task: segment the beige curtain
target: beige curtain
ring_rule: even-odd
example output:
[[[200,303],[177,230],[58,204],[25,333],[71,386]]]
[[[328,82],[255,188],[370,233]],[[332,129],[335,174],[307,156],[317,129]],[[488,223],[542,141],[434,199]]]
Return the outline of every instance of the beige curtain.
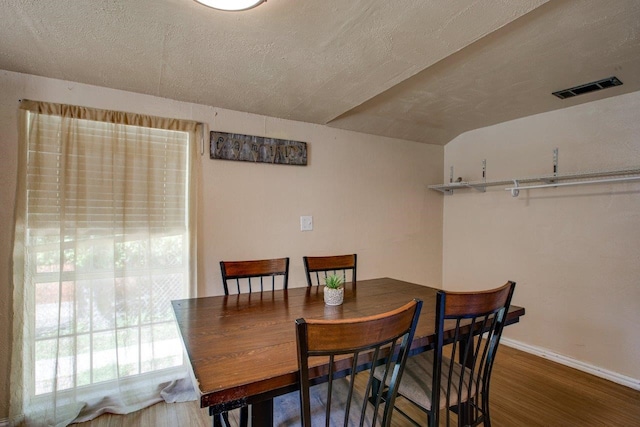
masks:
[[[187,121],[23,100],[20,107],[20,148],[14,252],[14,328],[12,353],[10,422],[28,425],[63,425],[92,418],[104,412],[127,413],[163,400],[172,401],[195,398],[184,361],[180,339],[173,318],[170,301],[195,295],[195,243],[197,123]]]

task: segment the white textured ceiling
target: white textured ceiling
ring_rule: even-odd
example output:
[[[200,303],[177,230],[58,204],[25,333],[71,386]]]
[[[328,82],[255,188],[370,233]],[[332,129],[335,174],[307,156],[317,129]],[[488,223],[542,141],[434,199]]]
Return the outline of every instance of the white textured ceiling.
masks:
[[[640,0],[627,0],[270,0],[255,9],[242,12],[220,12],[190,0],[0,0],[0,69],[9,70],[154,95],[162,97],[433,144],[445,144],[463,131],[640,89]],[[550,92],[615,75],[625,83],[621,86],[561,101]]]

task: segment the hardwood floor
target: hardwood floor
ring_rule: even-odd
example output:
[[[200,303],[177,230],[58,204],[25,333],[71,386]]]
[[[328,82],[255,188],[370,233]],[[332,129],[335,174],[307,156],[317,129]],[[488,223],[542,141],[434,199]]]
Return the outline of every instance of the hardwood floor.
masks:
[[[494,427],[528,426],[588,426],[627,427],[640,426],[640,392],[524,352],[501,345],[493,370],[491,397],[492,423]],[[148,426],[168,427],[179,426],[212,426],[211,420],[206,409],[199,408],[196,402],[174,404],[158,404],[144,410],[126,415],[105,414],[90,422],[73,425],[77,427],[115,427]],[[394,427],[412,426],[400,413],[395,413],[392,423]],[[238,419],[237,410],[231,414],[231,421],[237,425]],[[420,415],[420,411],[410,408],[411,415]]]
[[[492,376],[491,397],[492,423],[496,426],[622,426],[627,427],[640,426],[640,392],[536,356],[501,345],[496,360]]]

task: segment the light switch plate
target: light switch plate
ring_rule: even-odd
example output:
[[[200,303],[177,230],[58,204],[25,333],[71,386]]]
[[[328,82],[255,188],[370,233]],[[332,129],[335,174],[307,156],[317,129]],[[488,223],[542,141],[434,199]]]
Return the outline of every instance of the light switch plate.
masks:
[[[312,231],[313,229],[313,217],[311,216],[301,216],[300,219],[300,230],[303,231]]]

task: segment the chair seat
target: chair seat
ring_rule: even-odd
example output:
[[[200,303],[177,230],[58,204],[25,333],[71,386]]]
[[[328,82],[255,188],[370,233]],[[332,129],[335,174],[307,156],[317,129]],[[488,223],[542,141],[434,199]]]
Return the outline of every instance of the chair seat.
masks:
[[[285,395],[274,398],[274,427],[302,426],[300,406],[300,392],[296,391]],[[333,380],[331,417],[329,426],[344,426],[345,403],[348,399],[349,384],[347,378]],[[312,425],[325,426],[326,399],[329,383],[323,383],[310,388],[310,401]],[[363,397],[354,390],[349,416],[349,426],[355,426],[360,425],[361,410],[363,403]],[[364,426],[372,426],[373,411],[369,410],[366,414]]]
[[[398,394],[409,400],[428,411],[432,410],[432,402],[431,402],[433,378],[433,359],[434,355],[433,351],[428,351],[409,358],[407,361],[400,383],[398,390]],[[471,394],[469,397],[469,369],[464,367],[457,362],[453,362],[453,366],[450,399],[449,403],[451,407],[458,404],[458,387],[460,380],[460,375],[463,368],[467,371],[464,377],[461,398],[462,403],[474,397],[476,392],[475,380],[471,388]],[[443,356],[441,372],[441,389],[440,410],[446,406],[447,386],[449,383],[449,371],[451,366],[452,360]],[[380,370],[376,369],[374,376],[379,380],[382,380]]]

